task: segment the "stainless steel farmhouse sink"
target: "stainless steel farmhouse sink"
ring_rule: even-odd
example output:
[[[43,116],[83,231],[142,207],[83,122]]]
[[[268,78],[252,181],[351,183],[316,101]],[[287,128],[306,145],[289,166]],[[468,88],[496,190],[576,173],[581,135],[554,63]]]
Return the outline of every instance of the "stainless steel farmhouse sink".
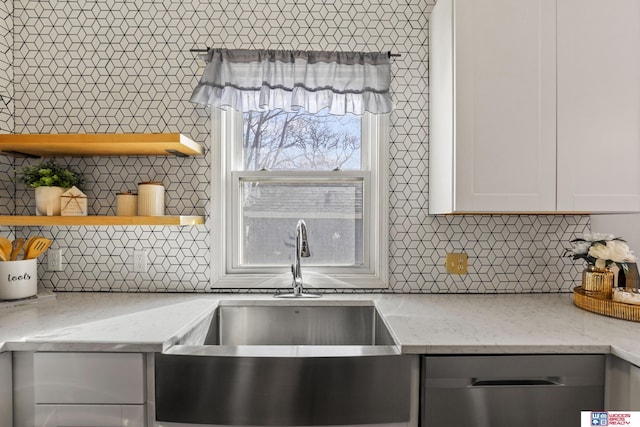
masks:
[[[165,352],[155,354],[155,386],[156,420],[162,422],[213,425],[309,426],[317,425],[390,424],[411,424],[417,414],[418,357],[401,354],[391,332],[372,302],[363,301],[350,303],[314,300],[310,301],[222,301],[209,318],[186,335],[182,341]]]
[[[329,345],[374,346],[376,345],[394,346],[395,342],[374,306],[370,305],[353,306],[321,305],[302,306],[298,304],[294,305],[222,305],[215,311],[204,345],[304,345],[308,346]]]

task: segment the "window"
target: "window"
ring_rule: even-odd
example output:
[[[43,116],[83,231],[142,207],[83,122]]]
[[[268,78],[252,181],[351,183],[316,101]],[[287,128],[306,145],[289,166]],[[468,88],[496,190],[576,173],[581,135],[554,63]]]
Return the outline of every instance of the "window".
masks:
[[[295,225],[299,218],[307,223],[309,244],[312,256],[302,261],[306,287],[351,287],[378,288],[387,286],[387,153],[388,115],[331,115],[324,112],[317,113],[273,111],[240,113],[236,111],[214,109],[212,123],[215,137],[212,146],[213,200],[225,201],[220,204],[213,203],[212,220],[220,226],[214,227],[213,278],[215,287],[244,287],[289,288],[291,280],[290,266],[294,258]]]
[[[235,227],[239,232],[238,238],[231,241],[239,246],[231,252],[238,255],[232,263],[232,268],[284,266],[294,262],[294,236],[292,232],[298,219],[303,218],[310,230],[309,241],[314,253],[306,264],[317,266],[361,266],[363,262],[363,192],[368,173],[362,166],[361,116],[350,115],[338,116],[325,113],[311,114],[301,111],[288,113],[281,110],[243,113],[242,149],[237,152],[237,161],[232,161],[231,192],[239,192],[233,202],[239,213],[231,218],[239,221]],[[340,171],[354,171],[347,175]]]
[[[215,287],[288,288],[291,282],[290,266],[295,256],[293,241],[297,220],[305,219],[311,255],[302,262],[307,287],[387,287],[387,156],[388,114],[394,109],[390,91],[391,73],[390,52],[333,52],[286,50],[212,49],[201,57],[207,64],[189,100],[212,108],[212,268],[211,277]]]

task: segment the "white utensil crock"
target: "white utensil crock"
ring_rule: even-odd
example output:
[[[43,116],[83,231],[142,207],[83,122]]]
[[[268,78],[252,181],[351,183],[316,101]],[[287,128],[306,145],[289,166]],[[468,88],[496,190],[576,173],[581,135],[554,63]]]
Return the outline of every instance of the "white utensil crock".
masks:
[[[0,262],[0,300],[12,300],[30,297],[37,294],[37,259],[32,259]]]

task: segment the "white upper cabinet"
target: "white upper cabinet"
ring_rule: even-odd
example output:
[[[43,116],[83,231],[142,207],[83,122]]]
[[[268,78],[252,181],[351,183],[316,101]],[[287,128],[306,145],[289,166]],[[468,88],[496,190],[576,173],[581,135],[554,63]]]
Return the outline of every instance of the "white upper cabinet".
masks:
[[[430,19],[430,71],[429,214],[447,213],[610,212],[640,211],[640,144],[638,129],[640,125],[640,17],[638,0],[616,0],[615,4],[577,0],[533,0],[524,2],[508,0],[438,0]]]
[[[430,80],[429,209],[431,214],[457,212],[549,211],[555,208],[555,0],[520,1],[504,0],[438,0],[430,20]]]
[[[640,0],[619,0],[604,2],[593,0],[558,0],[557,11],[558,28],[557,32],[558,130],[558,210],[601,212],[640,211]]]

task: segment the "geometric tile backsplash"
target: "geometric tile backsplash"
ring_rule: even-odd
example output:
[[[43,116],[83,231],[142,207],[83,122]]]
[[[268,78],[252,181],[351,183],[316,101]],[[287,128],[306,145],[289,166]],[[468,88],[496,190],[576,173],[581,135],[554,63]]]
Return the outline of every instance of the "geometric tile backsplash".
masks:
[[[13,118],[13,55],[13,0],[2,0],[0,3],[0,133],[11,133],[14,127]],[[5,170],[4,166],[1,170]]]
[[[8,0],[0,1],[0,133],[13,133],[14,125],[13,62],[13,2]],[[0,215],[8,215],[14,213],[13,193],[14,195],[14,186],[11,173],[12,167],[12,160],[4,156],[0,155]],[[6,236],[13,237],[12,230],[7,227],[0,227],[0,233]]]
[[[393,60],[392,89],[396,108],[391,117],[390,176],[390,292],[407,293],[469,292],[474,293],[567,292],[579,276],[579,268],[561,255],[572,236],[589,229],[589,216],[428,216],[428,19],[435,0],[409,0],[402,2],[337,0],[329,2],[290,0],[259,1],[251,0],[167,0],[161,1],[5,0],[0,3],[0,15],[13,15],[13,28],[0,27],[12,49],[0,53],[0,131],[22,133],[78,133],[183,132],[209,149],[210,120],[205,109],[187,102],[203,66],[189,48],[216,47],[359,51],[390,51],[402,55]],[[207,224],[190,227],[38,227],[13,229],[18,236],[40,233],[55,240],[54,245],[64,249],[65,271],[49,272],[39,266],[40,281],[45,287],[62,291],[167,292],[210,292],[210,242],[223,232]],[[209,155],[195,158],[150,158],[146,157],[70,158],[65,160],[86,173],[90,214],[114,214],[115,194],[146,180],[160,180],[166,185],[167,213],[209,215],[210,165]],[[11,169],[26,161],[0,156],[1,204],[20,214],[31,214],[31,196],[22,188],[14,189],[9,182]],[[465,251],[469,256],[469,274],[464,276],[446,275],[443,258],[450,251]],[[129,260],[136,249],[148,250],[149,272],[132,273]]]

